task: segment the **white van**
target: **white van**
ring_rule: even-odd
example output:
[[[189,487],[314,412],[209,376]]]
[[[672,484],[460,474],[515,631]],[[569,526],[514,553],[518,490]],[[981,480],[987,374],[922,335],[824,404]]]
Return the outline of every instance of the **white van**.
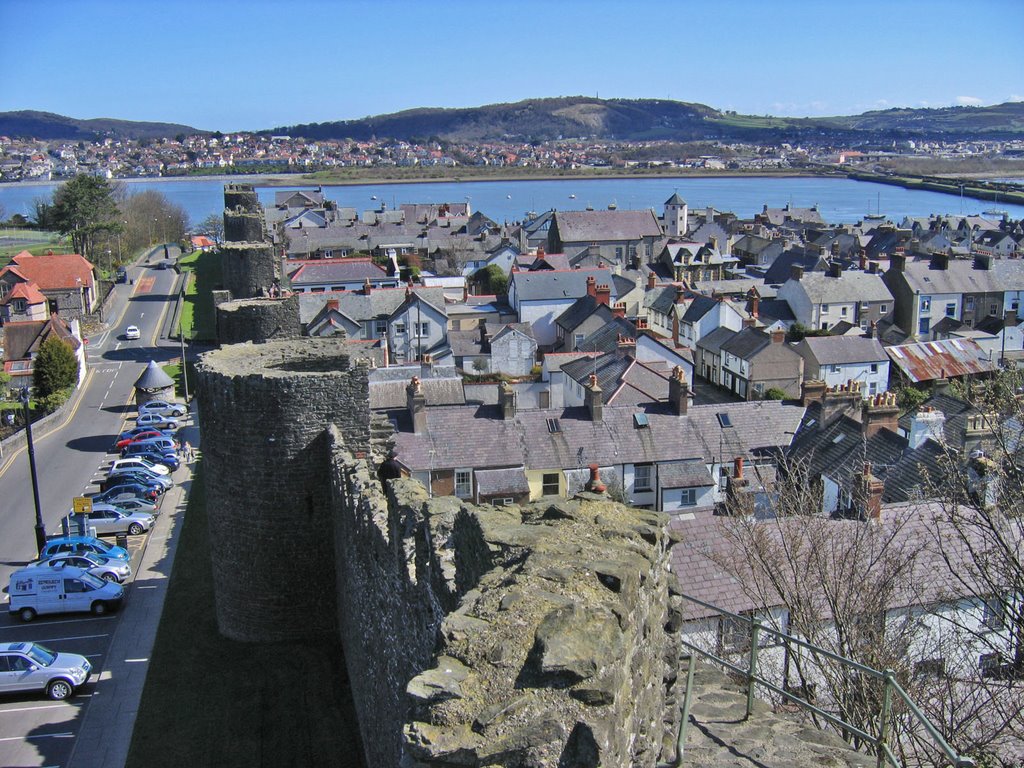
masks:
[[[123,600],[124,588],[118,584],[108,582],[76,567],[67,567],[56,571],[38,568],[24,568],[13,573],[10,578],[9,589],[9,613],[18,615],[25,622],[31,621],[36,615],[71,612],[91,612],[95,615],[101,615],[117,608]]]

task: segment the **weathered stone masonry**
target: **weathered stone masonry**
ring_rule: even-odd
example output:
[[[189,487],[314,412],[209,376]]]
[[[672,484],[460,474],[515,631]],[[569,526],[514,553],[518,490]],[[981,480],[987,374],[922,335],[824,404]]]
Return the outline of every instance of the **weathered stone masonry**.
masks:
[[[248,641],[277,640],[336,630],[342,637],[367,760],[370,766],[651,766],[672,755],[678,708],[674,695],[678,616],[669,593],[668,542],[661,515],[624,508],[599,496],[520,508],[471,507],[452,497],[428,499],[422,486],[408,480],[393,481],[387,502],[365,456],[370,444],[366,371],[334,339],[230,346],[204,355],[200,364],[200,399],[218,622],[224,635]]]

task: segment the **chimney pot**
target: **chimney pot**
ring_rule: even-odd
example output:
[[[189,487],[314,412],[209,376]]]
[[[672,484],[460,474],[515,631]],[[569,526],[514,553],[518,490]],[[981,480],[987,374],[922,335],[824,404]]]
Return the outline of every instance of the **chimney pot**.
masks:
[[[793,265],[791,268],[791,279],[796,281],[800,281],[802,279],[804,271],[802,267],[798,265]]]

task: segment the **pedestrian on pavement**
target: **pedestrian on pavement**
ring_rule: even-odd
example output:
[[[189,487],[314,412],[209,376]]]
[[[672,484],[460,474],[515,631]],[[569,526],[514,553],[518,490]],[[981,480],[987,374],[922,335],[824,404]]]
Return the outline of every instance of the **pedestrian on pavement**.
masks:
[[[186,462],[191,463],[193,459],[193,450],[189,441],[185,441],[183,448]]]

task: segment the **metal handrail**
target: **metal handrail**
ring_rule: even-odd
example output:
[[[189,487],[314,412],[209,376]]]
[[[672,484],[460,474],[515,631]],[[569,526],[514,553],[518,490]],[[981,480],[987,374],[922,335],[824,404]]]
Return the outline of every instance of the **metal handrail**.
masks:
[[[678,759],[681,763],[691,699],[693,652],[698,654],[747,678],[747,718],[752,714],[755,691],[759,684],[763,687],[871,744],[876,755],[878,768],[886,763],[902,768],[899,760],[889,746],[889,726],[893,692],[900,698],[955,768],[975,768],[975,760],[959,754],[950,746],[930,720],[913,701],[896,680],[892,670],[880,671],[839,655],[789,634],[764,625],[760,618],[738,614],[683,593],[682,599],[711,610],[718,616],[724,616],[750,625],[750,647],[747,669],[743,668],[684,640],[680,643],[691,651],[682,711],[683,717],[679,735]],[[874,736],[811,703],[811,702],[777,686],[758,674],[760,636],[763,632],[809,650],[813,653],[840,663],[883,682],[883,695],[879,718],[879,733]]]

